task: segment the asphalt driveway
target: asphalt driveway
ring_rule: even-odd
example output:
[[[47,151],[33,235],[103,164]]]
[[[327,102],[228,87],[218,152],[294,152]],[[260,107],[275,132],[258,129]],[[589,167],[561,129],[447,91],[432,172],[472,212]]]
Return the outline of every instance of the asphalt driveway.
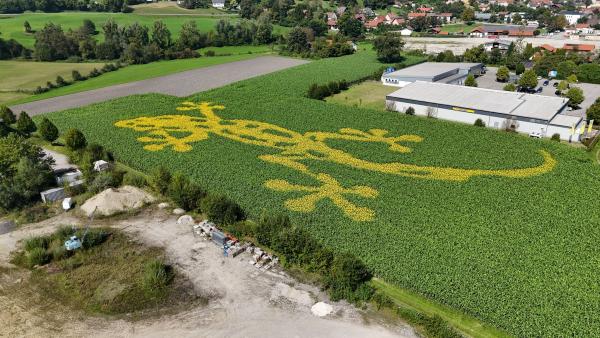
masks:
[[[234,62],[177,73],[155,78],[123,84],[93,90],[52,98],[16,105],[10,107],[14,112],[26,111],[30,116],[84,106],[117,98],[137,94],[158,93],[183,97],[196,93],[220,87],[232,83],[307,63],[309,61],[275,56],[264,56],[253,59]]]

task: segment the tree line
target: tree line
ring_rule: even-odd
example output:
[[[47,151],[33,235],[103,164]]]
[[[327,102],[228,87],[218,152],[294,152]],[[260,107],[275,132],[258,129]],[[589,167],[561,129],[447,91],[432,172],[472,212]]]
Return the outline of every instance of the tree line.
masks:
[[[0,3],[0,13],[7,13],[11,14],[22,13],[26,11],[58,12],[67,10],[76,11],[116,12],[132,12],[130,5],[146,2],[142,0],[103,0],[99,1],[95,0],[2,0]]]
[[[98,42],[95,37],[98,33],[93,22],[89,20],[85,20],[79,29],[64,31],[61,26],[53,23],[48,23],[40,30],[35,33],[35,42],[32,56],[39,61],[71,60],[75,61],[86,60],[114,60],[118,59],[130,64],[137,64],[146,63],[162,59],[173,59],[195,57],[199,56],[197,49],[209,46],[240,45],[247,44],[266,44],[273,41],[272,26],[268,21],[253,22],[245,20],[234,23],[224,20],[220,20],[213,31],[206,33],[199,31],[195,21],[189,21],[183,24],[178,39],[174,40],[168,27],[161,21],[155,21],[151,27],[144,26],[136,22],[129,25],[119,26],[114,20],[110,19],[101,27],[104,34],[104,41]]]

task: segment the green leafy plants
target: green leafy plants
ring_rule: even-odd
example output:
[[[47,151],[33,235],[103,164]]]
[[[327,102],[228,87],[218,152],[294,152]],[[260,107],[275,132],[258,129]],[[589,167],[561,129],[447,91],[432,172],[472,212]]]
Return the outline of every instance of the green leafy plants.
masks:
[[[359,52],[354,55],[322,60],[194,95],[185,99],[160,95],[138,95],[91,106],[46,115],[61,131],[77,127],[90,139],[110,147],[118,160],[147,174],[161,166],[173,173],[180,171],[208,191],[225,195],[240,205],[251,219],[258,219],[264,210],[288,213],[294,225],[308,232],[330,251],[354,253],[375,276],[462,311],[516,336],[600,336],[600,286],[597,282],[597,262],[600,256],[596,249],[600,228],[589,224],[600,224],[600,201],[594,198],[581,203],[582,186],[592,190],[599,188],[600,167],[591,162],[584,150],[547,140],[533,140],[520,135],[433,119],[427,119],[360,107],[353,107],[306,98],[310,84],[346,80],[350,83],[382,69],[374,52]],[[189,151],[179,152],[169,148],[149,150],[137,138],[150,137],[147,132],[115,127],[118,121],[142,117],[181,115],[201,118],[198,112],[177,110],[183,101],[208,102],[224,106],[215,112],[225,120],[250,120],[280,126],[297,133],[323,132],[338,133],[346,128],[362,132],[384,130],[386,136],[417,135],[421,142],[400,142],[411,151],[394,153],[387,144],[328,139],[327,144],[363,160],[378,163],[397,162],[421,166],[485,170],[529,168],[542,164],[540,151],[547,151],[556,161],[556,166],[547,173],[526,178],[476,177],[460,182],[394,176],[326,162],[317,157],[301,162],[315,172],[324,173],[343,183],[342,188],[371,187],[378,191],[376,198],[354,195],[348,199],[375,212],[372,221],[355,221],[345,216],[331,200],[319,200],[310,211],[289,211],[286,201],[305,196],[303,191],[274,191],[265,186],[265,180],[284,180],[309,192],[319,185],[318,180],[284,166],[266,162],[260,159],[277,152],[278,143],[268,150],[251,142],[239,143],[209,132],[203,140],[190,143]],[[257,238],[270,230],[261,226],[257,231]],[[173,132],[172,136],[182,138],[189,134]]]

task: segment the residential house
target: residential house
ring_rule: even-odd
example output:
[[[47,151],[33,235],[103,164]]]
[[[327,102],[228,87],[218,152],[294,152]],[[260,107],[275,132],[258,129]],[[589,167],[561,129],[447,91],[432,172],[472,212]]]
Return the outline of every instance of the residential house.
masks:
[[[552,0],[530,0],[527,5],[530,8],[541,8],[539,7],[547,8],[551,7],[553,4]]]
[[[326,13],[327,17],[327,20],[337,20],[338,18],[337,14],[333,12],[328,12]]]
[[[421,12],[411,12],[407,14],[409,20],[411,20],[419,17],[423,17],[427,16],[427,13]]]
[[[491,41],[484,43],[484,47],[487,52],[489,52],[493,50],[493,49],[497,49],[503,52],[507,51],[511,43],[511,41],[499,39],[496,39]]]
[[[514,4],[514,0],[498,0],[497,3],[498,6],[507,7],[512,4]]]
[[[475,12],[475,20],[480,21],[486,21],[486,22],[490,20],[492,14],[491,13]]]
[[[557,49],[557,48],[551,45],[547,44],[542,44],[540,47],[540,49],[545,50],[549,52],[554,53]]]
[[[365,23],[365,27],[370,30],[371,29],[376,29],[380,24],[384,24],[386,20],[385,21],[385,16],[381,15],[382,16],[378,16],[371,20]]]
[[[566,19],[569,24],[569,25],[573,25],[577,24],[578,20],[584,16],[584,14],[580,12],[576,11],[562,11],[558,14],[565,16]]]
[[[433,8],[429,7],[422,6],[417,9],[420,13],[421,12],[427,13],[432,12]]]
[[[594,28],[590,27],[590,24],[586,23],[575,24],[575,28],[578,34],[593,34],[594,32]]]
[[[340,6],[336,9],[336,13],[338,16],[339,17],[343,16],[346,11],[347,8],[344,6]]]
[[[452,13],[428,13],[427,16],[430,17],[434,17],[439,20],[440,23],[450,23],[452,17]]]
[[[212,0],[212,7],[220,9],[223,9],[225,6],[225,0]]]
[[[329,19],[327,21],[327,25],[330,30],[337,31],[338,29],[337,24],[337,20]]]
[[[407,27],[403,29],[400,32],[401,36],[409,36],[413,33],[413,29],[409,27]]]

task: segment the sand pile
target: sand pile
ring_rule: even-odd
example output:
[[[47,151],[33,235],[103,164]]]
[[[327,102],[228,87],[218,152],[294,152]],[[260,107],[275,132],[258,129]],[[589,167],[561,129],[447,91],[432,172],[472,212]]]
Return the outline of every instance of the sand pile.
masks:
[[[125,186],[118,188],[109,188],[89,199],[81,206],[81,210],[89,217],[96,208],[96,215],[110,216],[122,212],[139,208],[148,203],[152,203],[156,200],[153,196],[138,188],[131,186]]]
[[[318,302],[312,306],[311,311],[315,316],[322,317],[326,316],[332,313],[333,311],[333,307],[329,304],[322,302]]]
[[[271,301],[281,297],[299,305],[308,306],[312,304],[313,300],[308,292],[303,290],[299,290],[288,285],[283,283],[277,283],[273,289],[271,296]]]

